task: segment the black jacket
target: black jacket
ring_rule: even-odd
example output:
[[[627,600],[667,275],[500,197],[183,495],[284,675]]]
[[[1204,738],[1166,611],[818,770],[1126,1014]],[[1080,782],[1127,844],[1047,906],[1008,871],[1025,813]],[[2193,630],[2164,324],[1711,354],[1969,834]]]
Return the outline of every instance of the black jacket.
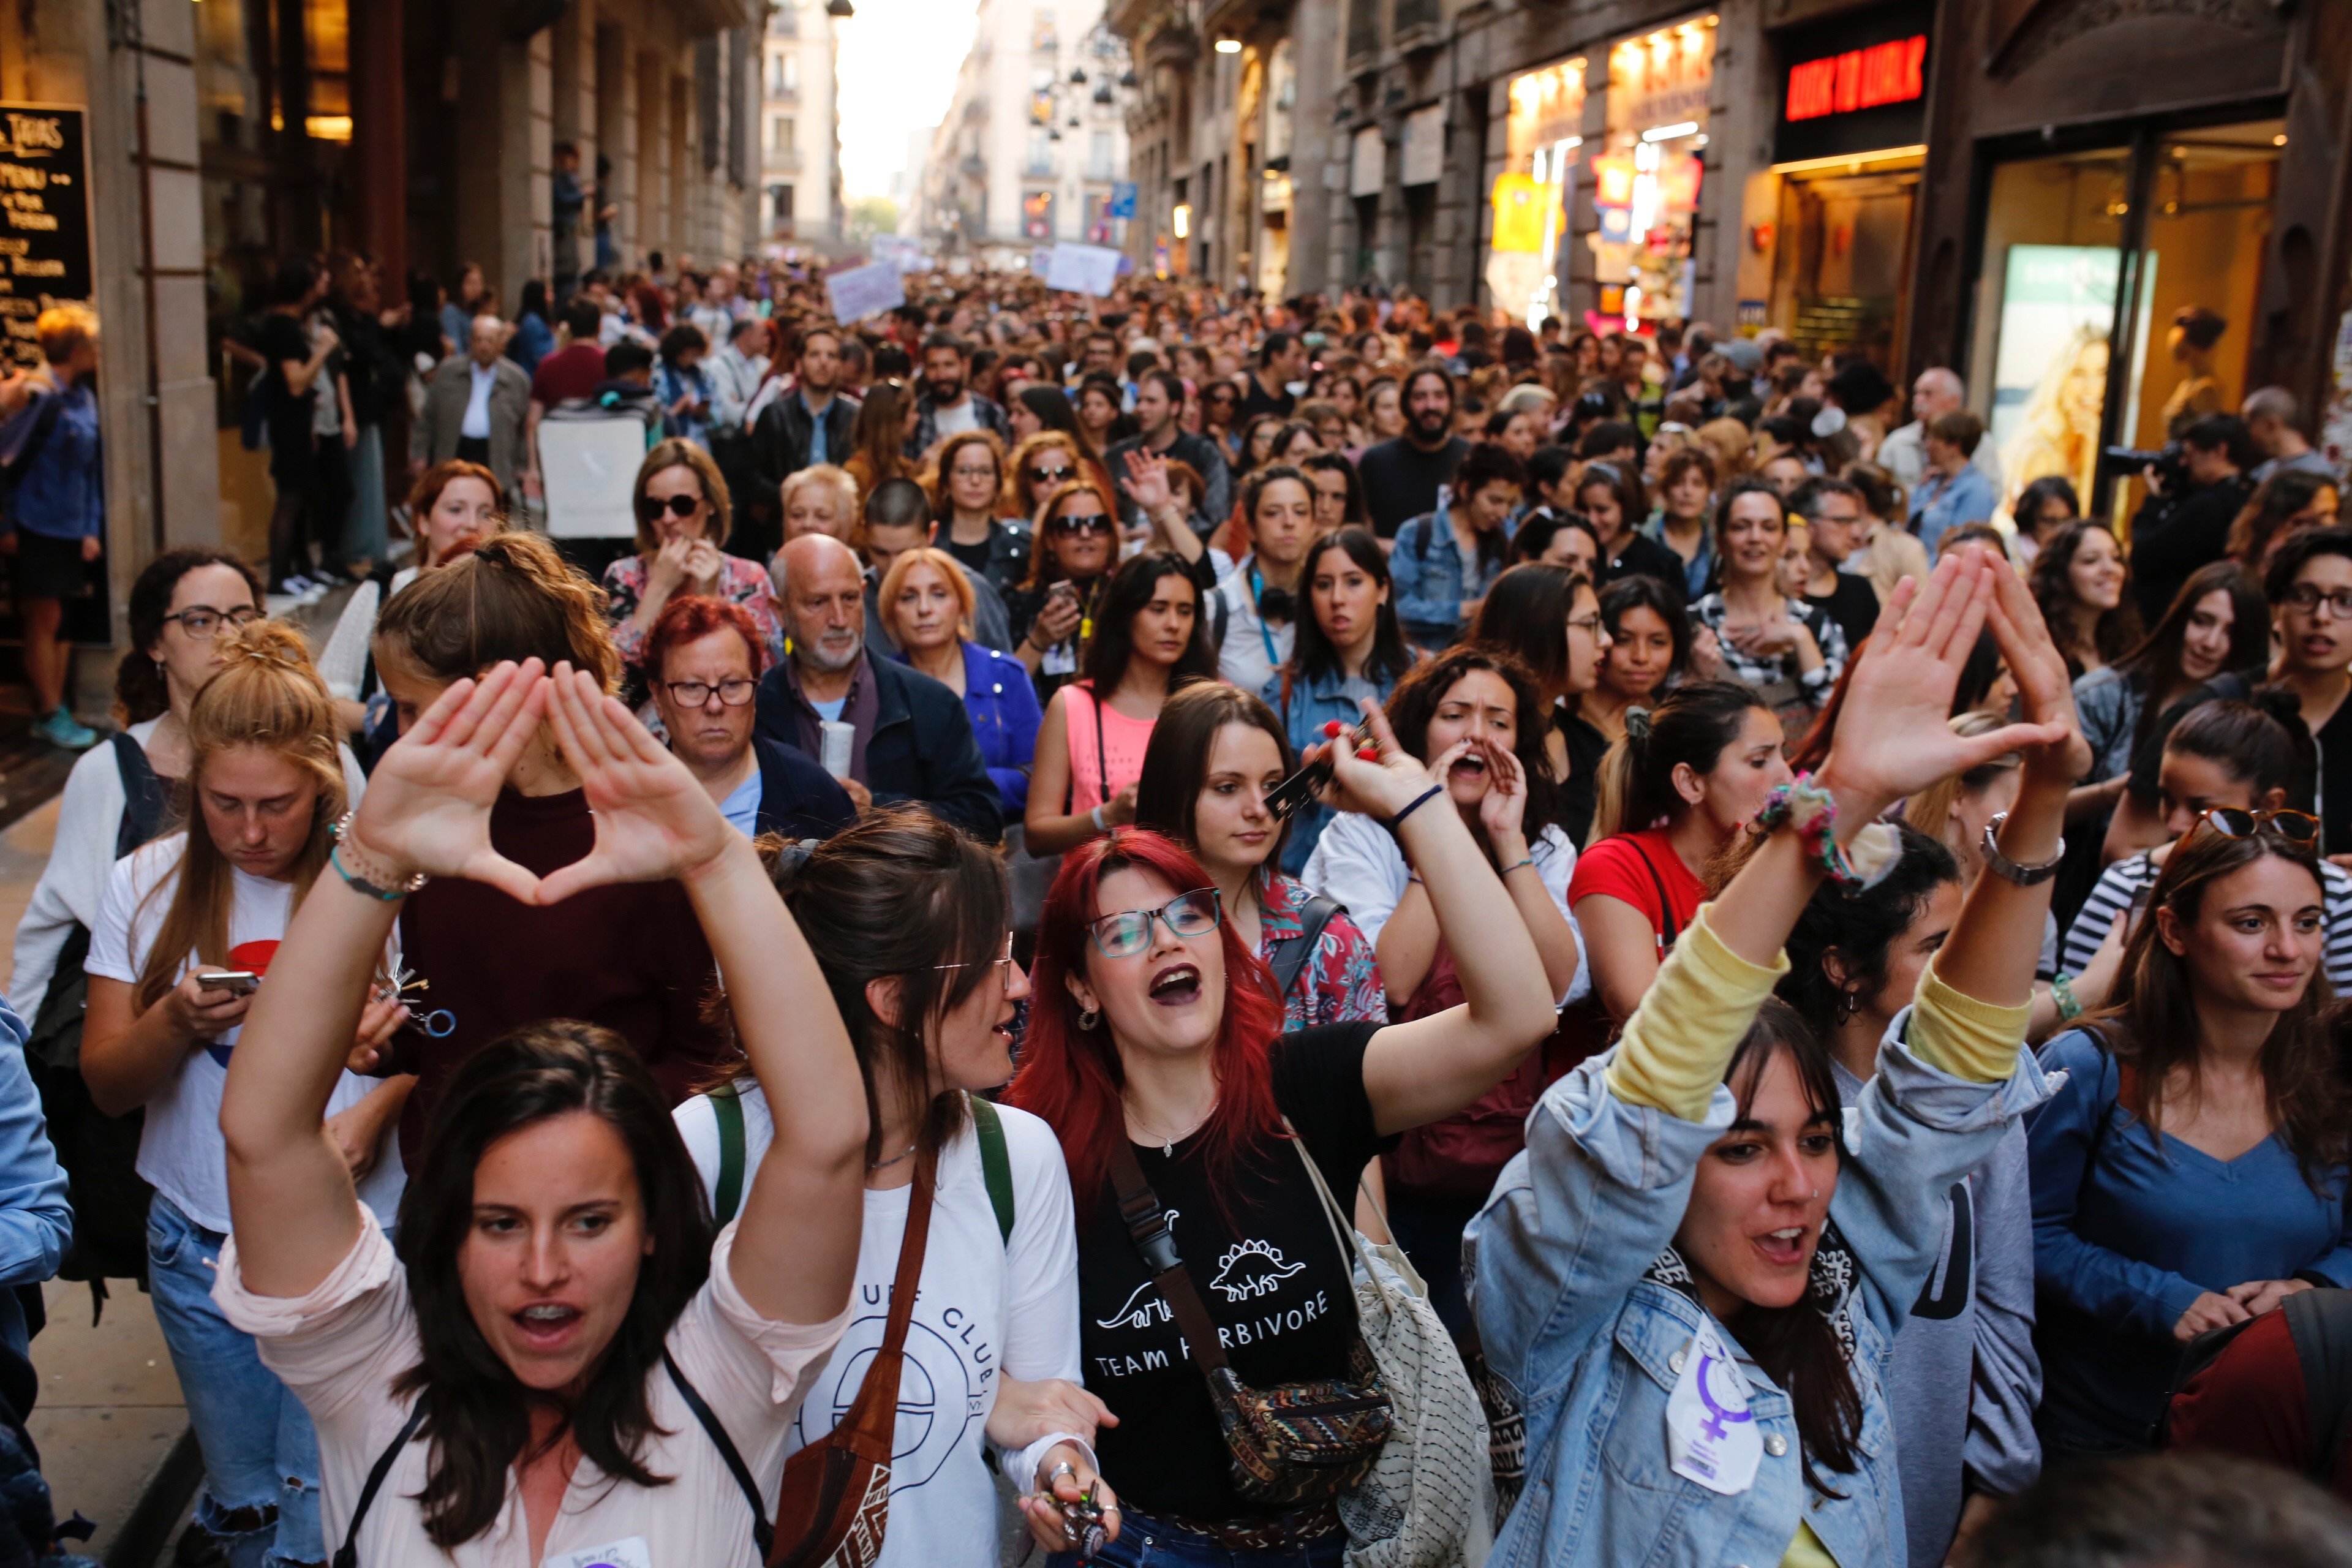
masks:
[[[761,413],[751,434],[759,477],[772,489],[792,474],[809,466],[814,423],[797,389],[777,395]],[[837,393],[826,408],[824,416],[828,460],[838,466],[851,454],[852,431],[858,406],[857,401]]]
[[[878,710],[873,732],[866,738],[866,784],[877,805],[916,800],[983,843],[997,843],[1003,829],[998,790],[989,774],[962,700],[949,687],[905,666],[867,655],[860,676],[875,681]],[[756,736],[796,748],[798,695],[788,679],[788,666],[780,662],[761,679],[757,698]]]
[[[2242,474],[2173,498],[2153,497],[2144,505],[2132,524],[2130,562],[2134,590],[2144,624],[2153,626],[2163,616],[2177,594],[2194,571],[2225,556],[2231,526],[2252,493],[2253,482]]]
[[[824,837],[856,821],[856,810],[845,791],[818,763],[798,748],[757,734],[752,741],[762,786],[756,824],[758,834],[778,833],[789,839]]]

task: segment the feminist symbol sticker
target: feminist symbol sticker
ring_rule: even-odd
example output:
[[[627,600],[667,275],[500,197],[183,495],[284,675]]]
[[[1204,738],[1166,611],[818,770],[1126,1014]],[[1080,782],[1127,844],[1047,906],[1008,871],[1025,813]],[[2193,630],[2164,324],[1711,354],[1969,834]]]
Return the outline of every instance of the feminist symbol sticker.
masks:
[[[1685,1349],[1681,1373],[1668,1401],[1665,1436],[1673,1471],[1722,1495],[1738,1495],[1752,1486],[1761,1454],[1761,1443],[1748,1403],[1749,1387],[1742,1372],[1723,1347],[1712,1324],[1706,1324]]]

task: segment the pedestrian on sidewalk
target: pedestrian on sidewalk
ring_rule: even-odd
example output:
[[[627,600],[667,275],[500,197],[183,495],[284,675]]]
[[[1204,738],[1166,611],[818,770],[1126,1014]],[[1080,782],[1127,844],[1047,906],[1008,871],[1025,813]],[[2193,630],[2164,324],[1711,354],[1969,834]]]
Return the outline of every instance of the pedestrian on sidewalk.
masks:
[[[96,397],[90,384],[99,358],[98,320],[84,307],[65,304],[43,311],[35,326],[44,362],[42,368],[0,383],[0,551],[15,557],[13,575],[23,627],[25,667],[37,716],[34,733],[55,746],[79,752],[95,744],[99,734],[75,720],[65,700],[71,653],[62,630],[65,601],[83,595],[102,550],[104,521],[101,435]]]

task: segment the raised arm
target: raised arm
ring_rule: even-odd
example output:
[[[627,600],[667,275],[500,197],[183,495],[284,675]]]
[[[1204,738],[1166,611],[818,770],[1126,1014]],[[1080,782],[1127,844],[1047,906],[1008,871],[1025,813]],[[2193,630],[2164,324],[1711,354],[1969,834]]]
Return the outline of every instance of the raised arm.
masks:
[[[772,1322],[822,1323],[838,1315],[848,1300],[861,1234],[867,1112],[864,1089],[847,1034],[819,967],[747,838],[730,828],[699,783],[593,676],[558,665],[548,712],[565,755],[582,779],[595,821],[595,844],[587,858],[553,872],[540,886],[537,901],[545,904],[606,882],[677,880],[685,888],[717,961],[738,1037],[775,1117],[775,1137],[751,1182],[737,1226],[730,1265],[734,1283],[751,1307]]]

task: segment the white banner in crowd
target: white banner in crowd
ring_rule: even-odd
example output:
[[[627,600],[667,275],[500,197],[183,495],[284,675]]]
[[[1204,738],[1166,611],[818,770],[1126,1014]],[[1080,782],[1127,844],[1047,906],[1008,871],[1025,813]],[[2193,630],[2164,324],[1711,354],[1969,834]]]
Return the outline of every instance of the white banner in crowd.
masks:
[[[896,260],[879,260],[830,276],[825,281],[835,319],[843,323],[855,322],[875,313],[893,309],[906,302],[900,270]]]
[[[1074,291],[1098,297],[1109,295],[1115,286],[1122,253],[1114,247],[1079,244],[1062,243],[1055,246],[1049,254],[1045,279],[1049,289]]]

